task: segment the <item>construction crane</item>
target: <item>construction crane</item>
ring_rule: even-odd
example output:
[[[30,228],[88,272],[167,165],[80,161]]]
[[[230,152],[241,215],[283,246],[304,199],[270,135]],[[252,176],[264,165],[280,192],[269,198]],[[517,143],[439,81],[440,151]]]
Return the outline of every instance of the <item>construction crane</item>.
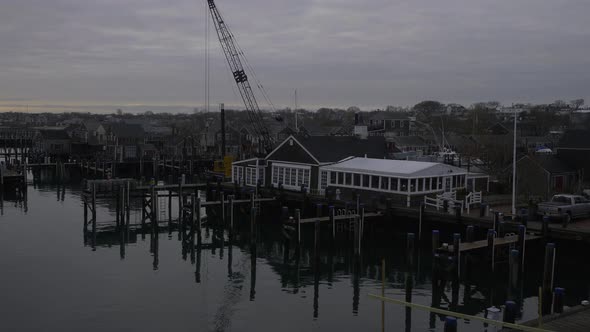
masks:
[[[244,69],[243,63],[248,64],[244,57],[243,52],[235,41],[235,37],[226,24],[213,0],[208,0],[209,10],[212,17],[220,44],[241,96],[247,111],[250,122],[255,135],[260,139],[259,143],[267,153],[271,152],[274,147],[274,140],[264,122],[263,116],[249,81],[248,76]],[[261,85],[257,84],[263,94],[268,99]]]

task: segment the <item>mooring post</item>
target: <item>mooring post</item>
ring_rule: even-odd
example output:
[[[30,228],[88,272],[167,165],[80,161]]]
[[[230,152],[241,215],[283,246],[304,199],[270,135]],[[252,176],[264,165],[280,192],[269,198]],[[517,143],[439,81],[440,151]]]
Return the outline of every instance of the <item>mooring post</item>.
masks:
[[[157,217],[157,207],[158,195],[157,190],[156,190],[154,185],[152,185],[151,188],[151,218],[152,226],[156,226],[158,222]]]
[[[119,221],[120,219],[120,225],[124,225],[125,223],[125,188],[122,184],[119,189],[120,193],[120,216]]]
[[[196,199],[196,211],[197,221],[196,219],[197,225],[197,230],[200,235],[202,226],[201,221],[202,216],[201,215],[201,199],[202,198],[198,197]],[[199,237],[200,239],[200,236]]]
[[[116,192],[116,221],[115,219],[117,228],[120,224],[120,219],[119,221],[120,213],[120,208],[121,210],[120,203],[121,198],[120,193],[120,192],[118,189]]]
[[[256,216],[257,212],[255,207],[254,207],[252,208],[251,209],[250,223],[251,239],[251,243],[256,243]]]
[[[440,246],[440,234],[439,230],[432,230],[432,252],[434,255],[439,248]]]
[[[487,235],[488,250],[489,256],[491,260],[491,267],[492,273],[495,269],[495,238],[496,234],[495,230],[491,229],[489,229]]]
[[[461,235],[458,233],[454,233],[453,236],[453,254],[456,273],[457,278],[460,274],[460,253]]]
[[[419,242],[421,241],[422,227],[423,213],[424,215],[425,206],[424,202],[421,202],[420,204],[419,213],[419,217],[418,234],[418,238]]]
[[[224,193],[222,190],[220,193],[220,201],[221,219],[222,223],[225,223],[225,200]]]
[[[474,226],[472,225],[468,225],[466,231],[466,242],[468,243],[472,243],[474,240]]]
[[[297,241],[297,245],[299,246],[301,242],[301,224],[300,215],[300,211],[299,209],[295,209],[295,217],[296,225]]]
[[[87,194],[84,194],[83,197],[84,216],[84,230],[88,229],[87,228],[88,220],[88,209]],[[1,187],[0,189],[2,189]]]
[[[520,255],[519,250],[514,249],[510,251],[509,258],[508,266],[509,268],[509,286],[511,290],[517,289],[518,287],[518,277],[519,267],[518,269]]]
[[[554,243],[548,243],[546,246],[544,262],[543,283],[542,282],[543,292],[543,298],[545,299],[544,304],[543,313],[546,314],[550,313],[551,305],[551,297],[553,288],[554,270],[556,252]]]
[[[542,221],[542,234],[544,238],[548,237],[549,233],[549,220],[550,222],[549,216],[543,216]]]
[[[130,220],[130,211],[131,207],[130,198],[130,183],[128,180],[126,183],[126,195],[125,193],[126,200],[125,198],[126,204],[126,223],[125,221],[126,226],[129,226]]]
[[[524,271],[525,252],[526,242],[526,226],[524,225],[519,225],[518,232],[518,240],[517,245],[520,255],[519,262],[520,260],[520,271]]]
[[[353,238],[354,244],[354,253],[358,255],[359,253],[360,255],[361,242],[360,221],[360,217],[357,215],[355,215],[354,220],[354,240]]]
[[[364,232],[365,212],[364,206],[365,205],[361,203],[359,206],[360,212],[358,209],[357,211],[360,215],[360,233],[359,235],[362,239]]]
[[[493,221],[493,230],[496,231],[497,231],[498,224],[499,220],[499,212],[495,211],[494,210]]]
[[[314,225],[314,254],[318,255],[317,254],[318,248],[319,248],[320,236],[320,227],[321,227],[319,219],[316,219]]]
[[[335,238],[336,231],[335,216],[335,210],[334,206],[329,206],[329,217],[330,223],[332,230],[332,240],[336,239]]]
[[[407,233],[406,240],[406,253],[407,255],[406,260],[407,264],[410,269],[414,266],[414,261],[415,241],[415,234],[413,233]]]
[[[318,218],[322,217],[322,205],[323,204],[319,203],[317,204],[316,205],[316,217]]]
[[[228,197],[229,203],[229,207],[230,225],[230,231],[233,230],[234,209],[234,204],[233,199],[234,201],[234,195],[229,195]]]
[[[196,197],[194,193],[191,193],[190,198],[191,196],[191,226],[190,228],[191,234],[193,233],[195,228],[196,214]]]
[[[289,219],[289,211],[287,206],[282,206],[281,209],[281,223],[286,223]]]
[[[92,183],[92,212],[93,228],[93,232],[95,231],[96,227],[97,212],[96,209],[96,183]]]
[[[506,301],[505,304],[503,319],[503,322],[510,323],[514,324],[516,319],[517,314],[517,310],[518,310],[515,302],[513,301]]]
[[[553,309],[554,313],[563,313],[564,305],[565,288],[558,288],[560,287],[554,289],[554,298]]]
[[[170,188],[168,191],[168,215],[169,223],[173,222],[172,221],[172,191]]]
[[[454,317],[447,316],[445,319],[444,330],[444,332],[457,332],[457,319]]]
[[[504,221],[500,221],[498,224],[498,231],[497,229],[498,237],[503,238],[505,234],[505,223]]]
[[[178,181],[179,179],[178,188],[178,201],[179,215],[178,213],[179,218],[179,222],[182,220],[183,216],[183,189],[182,180],[179,176]]]

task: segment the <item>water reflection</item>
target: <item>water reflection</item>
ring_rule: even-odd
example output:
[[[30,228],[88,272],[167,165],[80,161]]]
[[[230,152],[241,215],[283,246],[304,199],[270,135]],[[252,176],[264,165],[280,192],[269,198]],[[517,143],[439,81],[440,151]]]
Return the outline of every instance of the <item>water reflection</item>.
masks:
[[[236,227],[232,229],[212,212],[201,232],[191,223],[182,224],[170,218],[154,225],[147,223],[142,225],[138,220],[141,213],[134,201],[130,226],[117,227],[114,222],[114,203],[107,200],[98,200],[99,221],[95,230],[85,227],[83,234],[84,246],[97,252],[79,259],[100,261],[111,252],[123,261],[119,269],[139,268],[129,263],[141,260],[143,266],[162,275],[171,270],[182,270],[190,279],[190,285],[177,281],[187,293],[211,288],[209,296],[215,299],[214,311],[208,315],[214,330],[228,330],[233,325],[250,320],[239,312],[243,310],[254,316],[246,304],[252,302],[267,311],[264,317],[275,314],[282,319],[289,318],[272,309],[283,302],[298,317],[305,316],[319,327],[330,328],[336,325],[336,317],[348,326],[338,328],[343,331],[357,330],[359,322],[369,327],[377,327],[379,323],[378,309],[380,302],[368,298],[366,294],[381,288],[381,258],[386,260],[386,296],[474,315],[485,315],[488,307],[501,305],[508,299],[518,302],[521,320],[536,318],[536,295],[542,263],[537,256],[542,250],[533,246],[527,249],[527,269],[519,275],[518,282],[509,282],[506,263],[500,262],[492,275],[489,270],[487,262],[479,255],[463,257],[460,279],[454,271],[436,270],[428,244],[417,243],[415,248],[408,248],[406,232],[413,231],[413,224],[390,226],[384,223],[374,225],[376,230],[367,229],[361,252],[356,253],[345,227],[340,229],[334,242],[330,240],[329,232],[322,230],[318,238],[314,229],[304,229],[302,244],[298,246],[283,235],[280,228],[262,222],[255,226],[256,241],[252,243],[249,215],[236,209]],[[445,317],[390,305],[386,306],[388,326],[403,327],[406,331],[441,330]],[[38,183],[38,189],[30,191],[36,209],[42,204],[55,208],[55,192],[66,207],[70,202],[81,220],[79,190],[69,187]],[[572,289],[569,303],[575,303],[588,292],[588,267],[584,264],[571,264],[570,258],[560,256],[558,261],[563,260],[558,273],[580,276],[567,283],[562,279],[557,282]],[[472,322],[461,327],[461,331],[481,331],[483,326]],[[80,236],[78,223],[74,222],[75,227],[65,222],[55,228],[75,228],[76,239]],[[310,325],[302,318],[292,329],[307,330]],[[193,302],[179,305],[199,306],[199,298]],[[139,257],[142,253],[149,261],[144,262]],[[99,273],[92,280],[101,282]],[[166,291],[158,295],[166,299]],[[18,213],[11,204],[11,213]],[[576,265],[577,275],[570,267]],[[576,251],[586,247],[574,247]]]

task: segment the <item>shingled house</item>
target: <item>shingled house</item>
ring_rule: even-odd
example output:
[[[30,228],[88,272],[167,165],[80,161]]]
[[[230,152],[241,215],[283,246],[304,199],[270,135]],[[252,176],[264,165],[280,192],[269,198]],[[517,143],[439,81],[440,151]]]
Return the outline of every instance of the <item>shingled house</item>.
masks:
[[[263,185],[277,187],[281,184],[288,190],[301,190],[302,186],[309,189],[318,189],[320,181],[319,166],[328,165],[343,160],[349,157],[366,157],[383,159],[388,156],[387,146],[383,137],[370,137],[366,139],[350,136],[294,136],[290,135],[264,158],[256,158],[234,162],[232,166],[232,181],[246,185],[256,185],[259,179]]]
[[[585,129],[583,130],[571,130],[567,131],[559,142],[555,150],[557,151],[558,158],[570,166],[576,169],[581,169],[583,172],[583,182],[587,184],[590,183],[590,130]]]
[[[549,199],[552,195],[562,193],[575,193],[581,191],[580,172],[552,155],[526,155],[517,161],[517,191],[519,195],[529,197],[539,197],[545,200]]]

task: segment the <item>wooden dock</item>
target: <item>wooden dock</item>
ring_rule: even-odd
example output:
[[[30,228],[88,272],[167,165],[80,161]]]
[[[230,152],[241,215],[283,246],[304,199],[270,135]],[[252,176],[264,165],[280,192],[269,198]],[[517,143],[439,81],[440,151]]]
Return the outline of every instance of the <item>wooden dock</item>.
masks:
[[[301,219],[300,222],[302,224],[308,223],[323,222],[328,222],[331,220],[330,217],[315,217],[311,218]],[[344,214],[342,215],[335,215],[334,218],[335,221],[342,220],[349,220],[361,215],[355,214]],[[382,216],[382,214],[378,212],[374,213],[365,213],[364,216],[366,218]]]
[[[590,331],[590,306],[584,306],[580,305],[569,309],[560,314],[554,314],[543,317],[541,326],[539,324],[539,320],[535,319],[522,323],[523,326],[526,326],[542,328],[543,330],[559,332],[563,331],[568,332],[585,332]],[[514,331],[510,329],[503,329],[499,332],[503,332]]]
[[[487,239],[478,241],[460,243],[459,250],[460,252],[464,252],[474,250],[486,248],[489,246]],[[518,242],[518,236],[514,235],[515,236],[497,237],[494,242],[494,246],[497,247],[513,244]],[[544,238],[541,236],[527,234],[525,236],[525,241],[528,241],[540,239]],[[454,251],[453,244],[445,247],[440,247],[439,250],[452,252]]]

